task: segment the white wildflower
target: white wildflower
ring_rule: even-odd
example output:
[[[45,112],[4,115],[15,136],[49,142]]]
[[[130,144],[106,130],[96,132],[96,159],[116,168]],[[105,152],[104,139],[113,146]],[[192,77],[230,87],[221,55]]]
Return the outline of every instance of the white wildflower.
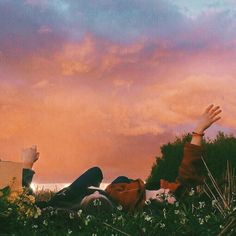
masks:
[[[68,234],[70,235],[73,231],[70,229],[68,229]]]
[[[122,205],[118,205],[117,208],[120,212],[123,208]]]
[[[87,215],[87,216],[84,222],[86,226],[88,225],[92,218],[92,216],[91,215]]]
[[[145,203],[146,205],[150,205],[151,203],[151,201],[150,200],[146,200]]]
[[[82,210],[81,208],[77,213],[78,217],[81,217],[83,211]]]
[[[189,196],[193,196],[195,193],[194,189],[192,187],[190,193],[189,191]]]
[[[206,215],[205,218],[206,223],[211,217],[210,215]]]
[[[121,214],[118,218],[117,216],[117,220],[119,221],[123,220],[123,216]]]
[[[175,210],[174,212],[176,215],[179,214],[180,211],[179,210]]]
[[[204,224],[204,219],[200,218],[199,219],[198,218],[199,222],[200,225]]]
[[[36,207],[36,211],[34,215],[34,218],[38,218],[42,213],[40,208]]]
[[[148,221],[152,222],[152,217],[148,215],[146,215],[144,219],[145,221],[150,222]]]
[[[96,199],[93,201],[93,205],[96,206],[101,206],[101,201],[99,199]]]
[[[165,224],[164,223],[160,223],[160,228],[165,228]]]
[[[74,219],[74,213],[70,212],[69,217],[70,219]]]
[[[49,223],[45,220],[44,219],[43,223],[46,227],[48,224]]]
[[[199,202],[199,207],[200,209],[205,207],[205,202]]]
[[[164,207],[163,211],[163,215],[166,220],[166,209]]]
[[[185,224],[187,220],[186,218],[182,218],[180,221],[181,224]]]
[[[212,206],[214,207],[218,201],[215,199],[213,200],[212,201]]]

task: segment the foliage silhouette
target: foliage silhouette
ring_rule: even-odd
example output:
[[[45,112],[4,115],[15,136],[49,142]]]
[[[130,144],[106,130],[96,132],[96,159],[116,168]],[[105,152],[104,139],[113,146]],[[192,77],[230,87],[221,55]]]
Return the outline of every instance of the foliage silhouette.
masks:
[[[160,179],[164,179],[169,181],[174,182],[178,174],[178,169],[183,157],[183,151],[185,142],[190,142],[192,136],[188,133],[183,135],[182,137],[176,137],[175,142],[164,144],[161,148],[162,157],[156,157],[156,160],[152,167],[150,175],[146,181],[146,185],[148,189],[155,189],[160,187]],[[207,164],[209,168],[212,172],[216,179],[222,179],[227,160],[231,163],[233,168],[236,168],[236,138],[232,135],[227,135],[222,132],[218,132],[218,133],[214,139],[203,139],[204,157]]]

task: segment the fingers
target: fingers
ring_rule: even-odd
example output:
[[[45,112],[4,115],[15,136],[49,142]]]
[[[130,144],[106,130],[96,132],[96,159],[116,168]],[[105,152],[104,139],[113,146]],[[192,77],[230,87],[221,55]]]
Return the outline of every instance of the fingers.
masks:
[[[35,160],[36,162],[39,158],[40,153],[38,151],[35,156]]]
[[[211,110],[214,105],[212,104],[210,105],[206,108],[205,113],[207,113]]]
[[[210,119],[214,119],[216,116],[222,112],[222,110],[220,110],[216,112],[211,115],[210,114]]]
[[[221,117],[217,117],[213,119],[211,123],[213,123],[221,119]]]
[[[211,114],[215,112],[215,111],[219,110],[219,108],[221,107],[217,106],[215,107],[208,112]]]
[[[206,108],[205,113],[206,114],[207,114],[211,117],[209,118],[213,118],[217,115],[223,111],[221,109],[220,111],[220,106],[215,106],[215,108],[213,104],[212,104]]]

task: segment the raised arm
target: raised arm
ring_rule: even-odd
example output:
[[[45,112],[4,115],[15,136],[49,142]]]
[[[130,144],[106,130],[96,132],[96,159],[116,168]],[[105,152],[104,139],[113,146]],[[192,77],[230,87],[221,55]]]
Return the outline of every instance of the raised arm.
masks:
[[[35,173],[32,169],[34,164],[39,158],[39,152],[37,152],[37,148],[36,146],[32,146],[32,147],[24,149],[22,151],[21,160],[22,158],[23,167],[22,182],[22,186],[25,187],[29,188],[33,178],[33,176]]]
[[[199,116],[192,134],[192,138],[190,143],[185,144],[184,149],[184,153],[182,161],[180,165],[177,178],[175,183],[171,183],[165,180],[161,180],[161,188],[168,188],[174,192],[178,195],[181,195],[186,187],[193,187],[202,183],[204,178],[203,173],[203,164],[201,158],[203,152],[203,148],[201,146],[204,133],[210,126],[221,118],[219,115],[221,111],[219,106],[215,106],[212,104],[206,108],[202,115]]]
[[[204,133],[210,126],[221,118],[219,115],[221,111],[219,106],[210,105],[206,109],[203,114],[199,118],[195,128],[192,134],[192,138],[191,142],[186,144],[184,148],[184,154],[183,159],[179,168],[179,174],[178,172],[177,182],[185,186],[191,186],[193,187],[199,184],[201,184],[204,178],[202,174],[204,166],[202,162],[201,157],[203,150],[201,146]]]
[[[196,127],[195,128],[192,134],[192,138],[191,143],[192,144],[199,146],[201,146],[202,140],[205,130],[207,130],[210,126],[221,118],[219,115],[221,112],[221,110],[219,106],[214,106],[212,103],[211,105],[207,107],[203,114],[201,115],[197,121]]]

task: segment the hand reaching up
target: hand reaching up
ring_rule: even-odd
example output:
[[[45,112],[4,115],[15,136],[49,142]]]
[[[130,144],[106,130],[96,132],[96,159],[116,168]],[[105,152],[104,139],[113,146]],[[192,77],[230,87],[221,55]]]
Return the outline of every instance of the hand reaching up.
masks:
[[[37,152],[37,148],[35,145],[29,148],[26,148],[22,150],[22,154],[21,156],[23,164],[24,163],[26,169],[26,167],[28,168],[32,168],[33,164],[39,159],[39,152]]]
[[[202,133],[214,123],[220,119],[222,118],[219,116],[218,116],[222,111],[219,106],[215,106],[212,104],[209,106],[208,106],[204,112],[200,117],[197,123],[197,125],[194,131],[201,134]]]
[[[222,118],[219,116],[218,115],[222,112],[219,106],[215,106],[212,104],[209,106],[208,106],[204,112],[199,118],[197,122],[196,128],[194,130],[193,135],[191,140],[191,144],[198,145],[196,146],[201,146],[202,138],[203,135],[205,130],[211,126],[214,123],[220,119]]]

